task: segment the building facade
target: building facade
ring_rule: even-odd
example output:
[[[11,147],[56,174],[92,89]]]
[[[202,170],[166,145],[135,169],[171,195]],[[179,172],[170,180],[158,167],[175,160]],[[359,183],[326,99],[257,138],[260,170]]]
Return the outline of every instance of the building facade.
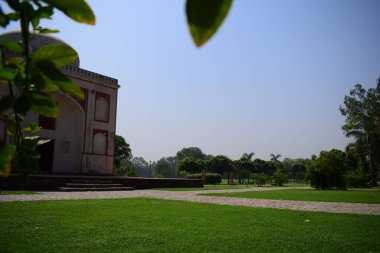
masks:
[[[49,139],[51,140],[38,148],[41,154],[40,165],[41,171],[45,173],[64,174],[105,175],[113,175],[114,141],[116,125],[116,120],[117,98],[119,85],[117,79],[106,76],[80,68],[80,59],[70,65],[63,68],[62,71],[65,75],[75,81],[80,87],[84,94],[84,100],[78,100],[59,91],[51,94],[55,99],[58,105],[59,111],[58,117],[54,119],[40,116],[32,112],[25,115],[25,122],[36,122],[44,128],[37,133],[42,139]],[[51,36],[32,34],[31,49],[33,51],[42,46],[50,44],[65,44],[64,42]],[[12,32],[0,35],[0,38],[5,38],[15,40],[20,40],[20,32]],[[7,142],[9,139],[6,132],[6,124],[0,120],[0,137]],[[6,94],[7,90],[5,85],[0,85],[0,95]]]

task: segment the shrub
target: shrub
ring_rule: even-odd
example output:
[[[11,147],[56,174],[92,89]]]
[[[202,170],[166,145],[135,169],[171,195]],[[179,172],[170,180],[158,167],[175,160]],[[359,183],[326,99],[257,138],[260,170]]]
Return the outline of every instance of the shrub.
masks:
[[[308,177],[311,182],[311,186],[317,189],[346,189],[346,183],[344,179],[344,175],[346,170],[346,157],[345,153],[339,150],[334,149],[330,151],[321,151],[320,156],[314,159],[307,164],[307,169]]]
[[[277,168],[275,173],[274,173],[272,177],[274,180],[276,184],[276,185],[281,186],[285,183],[289,182],[288,181],[288,178],[286,174],[285,174],[281,168]]]
[[[368,180],[367,176],[364,172],[360,171],[359,172],[357,171],[350,170],[345,173],[344,178],[349,188],[350,187],[356,188],[363,187],[368,187]]]
[[[264,173],[253,173],[251,174],[250,175],[250,179],[254,180],[256,182],[257,186],[261,186],[265,184],[268,180],[268,175]]]
[[[214,173],[206,173],[206,184],[220,184],[222,180],[222,178],[220,174]],[[188,174],[187,173],[186,178],[191,179],[202,179],[202,174],[198,173],[194,174]]]

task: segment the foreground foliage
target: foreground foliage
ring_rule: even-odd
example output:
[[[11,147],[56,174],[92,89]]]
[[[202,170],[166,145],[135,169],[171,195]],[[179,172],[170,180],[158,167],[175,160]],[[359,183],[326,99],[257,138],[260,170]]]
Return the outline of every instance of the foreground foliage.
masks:
[[[379,252],[378,228],[380,227],[380,219],[375,216],[369,216],[288,211],[282,210],[224,206],[171,201],[140,199],[119,199],[117,200],[91,200],[0,203],[1,214],[0,219],[0,243],[2,252],[161,252],[279,252],[316,252]]]
[[[32,171],[39,171],[38,161],[40,156],[36,150],[37,146],[46,142],[41,140],[36,136],[30,137],[30,133],[34,133],[41,129],[35,122],[23,122],[23,118],[29,111],[33,111],[39,115],[56,118],[58,114],[58,107],[51,92],[60,91],[70,96],[74,96],[78,99],[83,99],[84,95],[77,84],[62,73],[61,69],[77,60],[78,56],[75,50],[67,45],[45,45],[32,52],[31,45],[30,26],[40,33],[51,33],[59,31],[39,27],[40,19],[51,19],[55,10],[59,10],[75,21],[95,25],[95,16],[84,0],[70,1],[45,0],[37,1],[8,0],[9,13],[4,13],[0,6],[0,24],[4,29],[11,21],[20,23],[22,40],[16,41],[4,39],[0,39],[0,85],[7,89],[8,93],[0,97],[0,120],[6,124],[7,133],[10,137],[10,143],[6,143],[0,140],[0,176],[7,176],[10,172],[12,165],[20,173],[25,175]]]

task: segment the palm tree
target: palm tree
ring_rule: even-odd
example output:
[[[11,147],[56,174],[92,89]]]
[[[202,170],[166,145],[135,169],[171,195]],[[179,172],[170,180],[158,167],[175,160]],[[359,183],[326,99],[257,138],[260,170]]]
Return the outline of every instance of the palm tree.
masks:
[[[272,153],[271,154],[270,153],[271,161],[275,162],[277,165],[277,163],[281,163],[278,159],[282,156],[279,154],[276,155]]]
[[[256,153],[252,152],[250,153],[244,153],[240,159],[241,160],[246,160],[251,161],[253,157],[255,154]]]

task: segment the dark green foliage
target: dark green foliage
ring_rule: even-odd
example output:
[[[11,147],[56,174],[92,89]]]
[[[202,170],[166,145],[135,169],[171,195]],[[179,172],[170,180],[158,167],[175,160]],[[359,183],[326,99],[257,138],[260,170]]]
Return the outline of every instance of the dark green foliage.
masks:
[[[234,170],[237,174],[239,178],[239,183],[240,185],[243,181],[243,179],[248,179],[248,184],[249,182],[249,175],[257,170],[252,160],[252,158],[254,155],[254,153],[249,153],[251,154],[245,153],[244,153],[240,159],[233,162],[234,168]]]
[[[234,169],[232,159],[231,161],[228,157],[221,155],[220,155],[213,157],[207,161],[207,171],[213,172],[216,173],[223,175],[224,174],[233,171]]]
[[[222,179],[221,175],[216,173],[206,173],[206,180],[205,184],[213,184],[211,185],[220,184],[222,180]],[[194,174],[188,174],[187,173],[186,178],[191,179],[202,179],[202,174],[198,173]]]
[[[345,182],[346,182],[348,187],[353,188],[365,187],[369,187],[368,180],[368,176],[362,171],[358,171],[350,170],[345,173],[344,178]]]
[[[306,173],[306,164],[307,160],[305,159],[297,159],[285,158],[282,163],[285,172],[288,176],[289,179],[293,181],[302,181],[305,179]]]
[[[311,181],[311,186],[317,189],[323,189],[321,190],[330,189],[346,189],[346,183],[344,177],[344,175],[347,169],[346,161],[346,157],[345,153],[339,150],[333,149],[330,151],[321,151],[319,156],[307,164],[307,168],[308,176]]]
[[[253,162],[256,169],[256,172],[261,173],[265,173],[269,175],[272,175],[275,171],[276,167],[274,163],[271,161],[267,161],[259,159],[255,159]]]
[[[156,177],[163,178],[170,178],[175,177],[177,176],[177,172],[176,165],[172,163],[168,159],[164,157],[157,161],[158,162],[153,163],[152,168],[154,169],[156,176]]]
[[[368,167],[371,174],[371,185],[377,185],[380,162],[380,77],[377,82],[377,87],[366,90],[362,85],[358,84],[350,91],[350,94],[345,96],[344,101],[344,105],[340,106],[341,114],[346,117],[345,124],[341,127],[347,137],[354,137],[357,144],[355,148],[358,153],[357,156],[361,162],[368,163]],[[369,161],[362,159],[368,157]]]
[[[134,157],[131,159],[131,163],[134,168],[135,172],[136,172],[137,176],[142,177],[152,177],[152,173],[150,164],[142,157]]]
[[[200,148],[196,147],[187,147],[189,148],[184,148],[181,150],[177,152],[176,156],[178,161],[181,161],[182,159],[189,158],[196,160],[202,160],[206,159],[206,154],[204,154]]]
[[[189,26],[190,32],[195,43],[198,47],[202,45],[209,40],[218,29],[227,15],[232,4],[232,0],[206,0],[208,1],[200,0],[187,0],[186,7],[187,20]]]
[[[254,173],[250,174],[250,179],[251,179],[258,185],[256,186],[261,186],[267,183],[267,182],[269,178],[267,174],[263,173]]]
[[[178,168],[179,171],[185,171],[191,173],[198,173],[202,171],[202,169],[205,169],[205,165],[204,161],[197,159],[198,160],[189,157],[185,157],[187,158],[184,158],[179,161]]]
[[[122,136],[116,135],[115,134],[114,145],[114,165],[116,166],[120,166],[121,164],[125,164],[129,162],[132,157],[132,152],[130,146]]]
[[[285,183],[289,182],[288,181],[288,178],[284,171],[281,167],[278,167],[272,177],[276,185],[281,186]]]

